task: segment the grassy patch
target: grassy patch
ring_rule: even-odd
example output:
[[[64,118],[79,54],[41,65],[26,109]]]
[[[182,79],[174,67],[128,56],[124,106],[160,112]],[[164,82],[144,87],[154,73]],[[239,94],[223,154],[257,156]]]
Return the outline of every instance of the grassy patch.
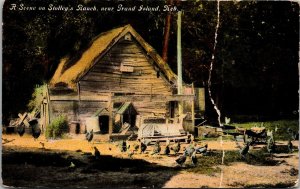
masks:
[[[288,140],[290,136],[289,135],[287,132],[287,128],[291,128],[294,131],[298,131],[299,129],[299,121],[297,120],[280,120],[278,121],[274,121],[258,122],[254,122],[236,123],[232,123],[231,125],[238,127],[250,129],[251,127],[255,127],[260,126],[266,127],[267,131],[269,129],[275,131],[273,130],[277,127],[278,129],[276,133],[274,133],[275,140]]]
[[[240,155],[238,151],[225,151],[224,164],[225,165],[229,165],[234,162],[244,162],[251,165],[266,166],[273,166],[278,165],[278,161],[271,158],[270,154],[266,153],[266,149],[261,149],[263,150],[258,150],[252,151],[244,158]],[[199,156],[198,159],[198,163],[196,167],[192,167],[187,169],[187,171],[210,175],[217,172],[220,172],[220,168],[217,166],[221,165],[222,157],[222,151],[211,151],[205,156]]]

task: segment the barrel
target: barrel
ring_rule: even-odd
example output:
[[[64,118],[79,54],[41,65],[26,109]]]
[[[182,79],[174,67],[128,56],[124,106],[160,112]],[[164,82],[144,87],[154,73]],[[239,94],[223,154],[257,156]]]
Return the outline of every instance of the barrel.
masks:
[[[93,128],[93,132],[100,132],[99,117],[97,116],[93,117],[86,118],[86,131],[91,131]]]
[[[77,134],[79,134],[80,131],[79,122],[75,121],[71,121],[73,122],[69,123],[69,129],[70,133]]]

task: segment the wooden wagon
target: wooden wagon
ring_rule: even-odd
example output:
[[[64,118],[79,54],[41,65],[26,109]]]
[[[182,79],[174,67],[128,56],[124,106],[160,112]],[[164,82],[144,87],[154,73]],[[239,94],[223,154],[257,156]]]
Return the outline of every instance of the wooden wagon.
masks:
[[[247,143],[245,142],[249,141],[253,143],[257,142],[258,143],[266,143],[267,139],[267,132],[265,127],[252,127],[251,129],[237,128],[237,131],[242,134],[244,135],[244,142]]]

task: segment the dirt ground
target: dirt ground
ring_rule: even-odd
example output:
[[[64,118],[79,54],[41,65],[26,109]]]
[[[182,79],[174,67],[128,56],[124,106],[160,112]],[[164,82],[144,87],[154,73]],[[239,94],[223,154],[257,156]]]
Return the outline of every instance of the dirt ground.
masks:
[[[149,146],[145,154],[135,152],[131,159],[126,152],[121,153],[117,142],[104,142],[105,137],[100,136],[96,136],[94,142],[89,143],[84,139],[84,135],[77,135],[71,139],[47,140],[42,136],[35,141],[32,136],[26,134],[22,137],[14,134],[4,135],[2,137],[2,177],[4,186],[27,187],[75,187],[79,188],[96,187],[140,187],[191,188],[199,188],[203,187],[216,188],[220,187],[225,188],[256,187],[284,187],[293,186],[298,178],[298,173],[293,173],[293,168],[298,171],[299,161],[299,157],[298,152],[288,154],[282,153],[278,154],[274,154],[274,159],[280,162],[274,166],[256,165],[251,165],[241,161],[232,163],[228,165],[218,165],[218,172],[207,174],[202,174],[190,171],[191,164],[189,157],[183,167],[177,167],[175,160],[178,156],[172,155],[168,156],[164,155],[151,155],[153,145]],[[220,141],[201,141],[197,144],[201,146],[207,143],[209,151],[225,149],[225,157],[228,150],[238,150],[236,143],[233,141],[224,141],[222,147]],[[96,146],[102,155],[99,161],[94,159],[92,146]],[[250,148],[250,152],[258,149],[265,145],[259,145]],[[129,141],[130,148],[132,152],[135,141]],[[293,141],[294,146],[299,147],[298,141]],[[277,141],[278,144],[286,144],[286,141]],[[187,145],[183,143],[180,153],[183,153],[183,147]],[[164,142],[162,145],[162,153],[165,147]],[[203,156],[199,155],[198,160]],[[45,144],[43,148],[41,143]]]

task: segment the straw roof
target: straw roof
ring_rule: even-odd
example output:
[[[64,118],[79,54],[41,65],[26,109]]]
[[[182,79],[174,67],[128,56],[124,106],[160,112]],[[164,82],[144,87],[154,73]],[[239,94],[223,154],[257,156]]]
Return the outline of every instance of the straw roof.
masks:
[[[88,49],[84,51],[80,58],[74,63],[70,66],[71,59],[65,58],[61,59],[57,69],[50,81],[50,86],[55,86],[58,84],[63,84],[68,86],[69,88],[76,89],[76,84],[80,79],[84,75],[88,72],[99,59],[108,52],[111,47],[119,41],[125,34],[130,33],[143,48],[146,52],[148,56],[150,56],[165,75],[169,81],[176,82],[177,77],[168,65],[152,47],[133,29],[131,25],[126,25],[126,26],[113,29],[107,32],[102,33],[95,38],[91,43]]]

